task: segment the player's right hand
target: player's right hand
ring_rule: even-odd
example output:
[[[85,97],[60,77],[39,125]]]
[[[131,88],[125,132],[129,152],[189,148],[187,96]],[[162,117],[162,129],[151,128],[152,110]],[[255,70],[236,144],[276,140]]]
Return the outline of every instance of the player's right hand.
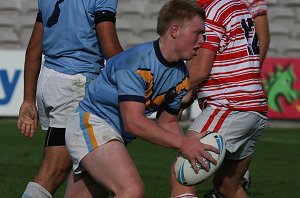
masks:
[[[19,111],[19,115],[18,119],[17,124],[18,129],[21,130],[21,133],[28,137],[32,137],[36,130],[38,125],[38,117],[37,108],[35,104],[24,101],[23,102]]]
[[[183,155],[189,159],[196,173],[198,173],[198,169],[196,163],[196,159],[206,171],[210,168],[208,166],[203,159],[204,158],[210,161],[215,165],[216,165],[217,161],[206,151],[211,151],[217,153],[218,153],[218,149],[210,145],[201,143],[200,140],[205,134],[199,133],[193,132],[195,133],[188,133],[188,134],[185,138],[184,142],[181,147],[180,151]]]

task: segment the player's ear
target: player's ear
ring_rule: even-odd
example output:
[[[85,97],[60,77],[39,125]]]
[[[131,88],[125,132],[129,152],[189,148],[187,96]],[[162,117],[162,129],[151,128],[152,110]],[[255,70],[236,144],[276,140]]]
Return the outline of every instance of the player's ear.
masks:
[[[176,38],[180,29],[180,26],[177,24],[172,24],[169,30],[170,34],[172,38]]]

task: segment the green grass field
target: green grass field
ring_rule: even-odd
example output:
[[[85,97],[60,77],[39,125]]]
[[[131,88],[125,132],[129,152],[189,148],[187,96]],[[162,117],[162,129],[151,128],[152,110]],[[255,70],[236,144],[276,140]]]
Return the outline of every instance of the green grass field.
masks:
[[[250,169],[253,182],[250,189],[249,196],[255,198],[300,198],[300,178],[300,129],[289,129],[267,128],[264,132],[257,146]],[[29,138],[23,137],[16,127],[16,119],[0,119],[0,143],[1,147],[0,152],[0,197],[11,198],[17,198],[21,196],[25,187],[37,171],[41,160],[45,133],[38,131],[33,138]],[[128,146],[128,148],[134,159],[145,184],[145,198],[167,198],[169,190],[168,178],[170,165],[175,156],[175,152],[171,149],[167,149],[146,143],[140,140],[136,140]],[[211,179],[197,186],[199,198],[211,188]],[[65,185],[64,183],[57,191],[54,197],[58,198],[63,197]]]

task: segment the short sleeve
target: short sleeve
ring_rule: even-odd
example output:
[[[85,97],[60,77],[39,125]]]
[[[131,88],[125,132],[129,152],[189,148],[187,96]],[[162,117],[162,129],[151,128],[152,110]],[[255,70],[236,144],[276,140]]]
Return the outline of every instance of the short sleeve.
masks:
[[[117,10],[117,5],[118,1],[116,0],[96,0],[95,11],[95,12],[102,11],[109,11],[115,14],[116,14]]]
[[[217,52],[219,48],[221,40],[225,31],[224,27],[223,27],[219,24],[216,22],[209,19],[206,20],[205,29],[205,35],[204,33],[205,42],[201,44],[201,48],[203,48],[211,50],[215,52]]]
[[[181,102],[181,101],[183,97],[187,92],[185,91],[183,91],[175,97],[172,101],[173,102],[167,103],[167,104],[163,106],[164,110],[173,115],[178,115],[180,110]]]
[[[119,102],[126,101],[134,101],[138,102],[145,103],[145,91],[146,83],[138,74],[131,70],[118,70],[116,73],[116,78],[118,90],[118,94]]]
[[[267,4],[265,0],[255,0],[250,4],[249,9],[249,10],[253,18],[254,18],[261,15],[267,15]]]

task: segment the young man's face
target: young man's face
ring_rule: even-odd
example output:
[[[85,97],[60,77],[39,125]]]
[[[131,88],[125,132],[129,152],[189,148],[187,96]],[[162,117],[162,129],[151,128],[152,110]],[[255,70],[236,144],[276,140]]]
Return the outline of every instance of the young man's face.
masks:
[[[195,54],[196,56],[196,52],[199,48],[201,42],[204,42],[203,37],[203,33],[205,32],[205,28],[204,21],[198,16],[196,16],[190,20],[186,20],[181,27],[179,31],[178,38],[178,45],[181,56],[182,56],[181,59],[188,60],[190,60]]]

